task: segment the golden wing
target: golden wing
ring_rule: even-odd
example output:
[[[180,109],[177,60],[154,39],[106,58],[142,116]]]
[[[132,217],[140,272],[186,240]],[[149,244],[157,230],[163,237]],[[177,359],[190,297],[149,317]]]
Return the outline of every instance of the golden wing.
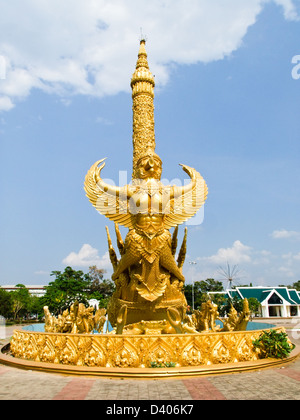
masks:
[[[130,229],[134,227],[133,226],[130,213],[128,211],[127,187],[116,187],[106,184],[101,178],[100,173],[105,164],[104,162],[99,169],[98,165],[104,161],[103,159],[96,162],[89,170],[85,178],[84,187],[87,196],[89,200],[96,209],[100,213],[109,219]]]
[[[188,186],[182,187],[182,193],[171,199],[169,210],[167,214],[165,214],[164,221],[165,227],[169,229],[183,223],[184,222],[194,216],[197,212],[203,205],[207,197],[208,189],[204,179],[196,170],[187,166],[183,166],[183,169],[191,176],[192,180],[192,187],[190,190]]]

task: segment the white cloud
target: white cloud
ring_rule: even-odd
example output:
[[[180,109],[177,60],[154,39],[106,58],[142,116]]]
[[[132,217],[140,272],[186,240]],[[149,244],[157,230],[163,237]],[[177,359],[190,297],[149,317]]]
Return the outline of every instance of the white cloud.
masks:
[[[104,118],[100,116],[96,118],[96,123],[104,125],[109,126],[114,124],[111,120]]]
[[[278,271],[283,274],[284,278],[286,277],[290,278],[294,278],[295,277],[294,273],[290,268],[283,266],[282,266],[278,268]]]
[[[247,284],[251,282],[256,285],[267,285],[290,284],[299,278],[300,268],[300,251],[291,252],[281,255],[277,255],[267,249],[257,250],[247,245],[243,244],[240,240],[235,240],[232,245],[227,248],[220,248],[212,255],[197,258],[197,265],[191,265],[185,264],[184,273],[187,283],[198,280],[202,280],[206,278],[213,278],[224,281],[224,277],[221,273],[221,268],[226,271],[227,263],[229,264],[231,271],[235,265],[238,273],[235,280],[237,285],[238,283]]]
[[[274,1],[283,7],[284,14],[287,19],[297,19],[296,10],[291,0],[217,0],[213,1],[207,0],[116,0],[112,2],[108,0],[50,0],[18,0],[12,1],[0,0],[0,24],[1,30],[0,53],[7,64],[6,79],[0,81],[0,110],[9,111],[18,100],[26,98],[34,87],[66,98],[76,94],[102,96],[130,90],[129,83],[137,54],[140,25],[150,40],[147,46],[151,68],[159,85],[163,85],[167,82],[173,63],[187,64],[219,60],[229,55],[239,47],[249,27],[254,24],[264,5],[268,2]]]
[[[9,97],[5,96],[0,97],[0,111],[8,111],[15,107],[12,101]]]
[[[288,238],[300,239],[300,232],[294,231],[290,231],[283,229],[279,230],[274,230],[271,235],[272,238],[277,239],[290,239]]]
[[[286,278],[293,279],[293,281],[297,281],[299,277],[299,273],[300,267],[299,263],[300,259],[300,252],[296,253],[290,252],[289,253],[281,255],[281,258],[277,258],[278,267],[277,265],[273,265],[273,269],[275,269],[274,276],[278,276],[279,275],[281,279],[281,282],[286,280],[284,279]]]
[[[287,261],[288,264],[291,265],[295,262],[300,261],[300,252],[296,253],[298,254],[292,254],[294,253],[290,252],[287,254],[282,255],[282,258],[286,261]]]
[[[220,248],[215,255],[199,258],[200,260],[216,264],[217,265],[221,265],[229,263],[230,264],[234,264],[247,263],[251,262],[251,256],[250,256],[252,248],[243,244],[240,240],[236,240],[231,247],[227,248]]]
[[[292,0],[274,0],[276,4],[277,4],[283,7],[284,15],[286,19],[291,20],[299,20],[299,17],[297,13],[297,10]]]
[[[254,252],[255,259],[254,257],[253,262],[254,265],[258,265],[260,266],[268,264],[273,260],[273,256],[271,252],[266,250],[261,250],[263,251],[258,251]]]
[[[234,278],[237,285],[243,278],[242,282],[252,281],[252,279],[248,279],[248,274],[240,267],[246,264],[252,263],[252,259],[251,256],[253,252],[251,247],[244,245],[240,240],[236,240],[231,247],[225,248],[219,248],[217,252],[214,255],[197,258],[197,263],[189,265],[187,262],[184,267],[184,273],[187,285],[193,281],[199,281],[208,278],[213,278],[219,281],[223,281],[226,288],[227,284],[227,280],[223,272],[223,268],[227,273],[227,264],[229,264],[231,273],[234,268]]]
[[[109,253],[107,252],[102,256],[98,256],[98,250],[94,248],[88,244],[84,244],[81,248],[78,253],[72,251],[67,257],[62,260],[63,264],[70,266],[83,267],[87,267],[95,265],[99,268],[107,269],[111,268],[111,265],[109,257]]]

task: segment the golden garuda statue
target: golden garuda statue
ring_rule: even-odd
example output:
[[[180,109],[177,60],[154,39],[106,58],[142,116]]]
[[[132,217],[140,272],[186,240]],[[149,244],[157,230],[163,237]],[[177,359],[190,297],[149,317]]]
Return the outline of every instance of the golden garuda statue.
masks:
[[[181,165],[191,181],[185,186],[166,186],[160,181],[162,172],[162,161],[155,151],[154,112],[154,78],[149,69],[145,44],[145,40],[141,40],[137,63],[131,81],[133,104],[133,164],[132,183],[123,187],[118,187],[105,183],[101,177],[101,172],[105,165],[104,159],[97,161],[87,173],[84,186],[87,196],[95,208],[103,215],[115,223],[117,242],[121,257],[119,260],[112,245],[108,227],[107,231],[110,256],[114,271],[112,278],[117,286],[107,309],[110,322],[114,326],[119,326],[118,332],[122,332],[123,327],[145,321],[161,321],[163,325],[175,313],[179,313],[181,318],[185,316],[187,303],[183,292],[184,278],[182,271],[186,250],[186,232],[177,260],[175,258],[178,226],[193,216],[205,202],[207,194],[207,186],[201,175],[194,169],[186,165]],[[119,225],[126,227],[129,231],[124,242],[119,231]],[[172,327],[168,323],[163,332],[173,332]],[[169,230],[175,228],[172,236]]]

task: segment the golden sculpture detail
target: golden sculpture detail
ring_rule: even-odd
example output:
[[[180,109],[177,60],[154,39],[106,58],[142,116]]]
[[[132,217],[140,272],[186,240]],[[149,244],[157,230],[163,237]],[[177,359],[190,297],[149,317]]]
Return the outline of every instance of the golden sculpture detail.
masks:
[[[231,308],[228,315],[228,318],[223,319],[223,323],[224,327],[223,327],[222,331],[242,331],[246,330],[248,322],[249,322],[251,313],[249,309],[249,304],[247,299],[243,299],[243,308],[242,312],[238,314],[234,307],[231,304]]]
[[[103,159],[95,163],[86,174],[85,190],[89,199],[98,211],[114,222],[120,259],[114,250],[108,228],[107,233],[109,252],[114,271],[112,277],[116,285],[116,290],[109,303],[107,310],[108,317],[114,329],[110,334],[102,333],[106,317],[106,309],[87,308],[81,303],[75,302],[56,319],[45,306],[45,332],[15,330],[10,345],[11,354],[16,358],[27,360],[24,365],[47,371],[55,370],[55,364],[70,365],[61,370],[68,374],[72,365],[76,374],[87,374],[137,377],[172,376],[172,369],[164,369],[160,376],[157,369],[146,369],[156,365],[176,367],[175,375],[198,375],[200,366],[215,373],[220,371],[218,364],[235,364],[229,370],[240,369],[241,364],[246,369],[259,359],[261,355],[252,342],[260,337],[261,331],[245,331],[250,317],[248,301],[243,301],[243,310],[239,314],[232,306],[228,318],[220,319],[217,306],[209,300],[191,315],[186,314],[187,303],[183,292],[184,278],[182,271],[186,253],[187,228],[176,260],[178,225],[192,217],[204,203],[207,195],[207,188],[204,180],[195,169],[181,165],[192,181],[183,187],[166,186],[161,183],[162,162],[155,152],[154,117],[154,79],[149,69],[144,40],[141,40],[136,68],[131,81],[133,104],[133,163],[132,184],[121,188],[106,184],[101,177],[101,171],[105,164]],[[130,229],[124,242],[121,236],[119,224]],[[221,320],[224,326],[217,325],[216,320]],[[283,327],[275,330],[286,332]],[[168,231],[174,227],[173,235]]]
[[[192,316],[192,321],[198,331],[204,331],[208,332],[210,330],[214,332],[220,330],[220,326],[216,326],[216,321],[219,317],[218,309],[217,305],[209,300],[206,302],[202,303],[200,310],[193,311]]]
[[[186,315],[182,319],[181,315],[176,308],[168,308],[167,315],[168,320],[148,321],[144,321],[128,325],[123,332],[126,318],[127,306],[123,305],[122,309],[119,313],[116,323],[116,328],[111,333],[137,334],[141,335],[146,334],[162,334],[176,331],[175,332],[180,334],[185,333],[215,332],[232,331],[242,331],[246,330],[250,315],[248,300],[244,298],[243,303],[243,311],[239,313],[231,306],[228,318],[219,318],[218,306],[209,300],[201,304],[201,309],[193,311],[192,316]],[[68,333],[92,333],[94,332],[103,333],[103,328],[106,321],[106,309],[102,308],[98,309],[93,316],[94,308],[92,307],[86,308],[83,303],[76,302],[56,318],[51,314],[47,306],[44,307],[45,319],[45,332]],[[216,324],[216,320],[223,322],[223,327]]]
[[[231,308],[227,318],[220,318],[217,305],[209,300],[201,304],[201,309],[193,311],[192,316],[192,324],[197,332],[213,332],[236,331],[245,331],[248,323],[250,319],[250,313],[248,300],[244,298],[243,303],[243,310],[238,314],[236,310],[231,304]],[[223,327],[216,324],[216,320],[222,321]]]
[[[167,322],[164,332],[175,332],[169,321],[171,308],[179,312],[182,321],[185,316],[187,303],[183,292],[184,278],[182,271],[186,249],[186,232],[177,262],[175,258],[178,226],[193,216],[205,202],[207,194],[207,187],[203,178],[196,170],[186,165],[181,165],[191,180],[187,186],[166,186],[161,183],[162,161],[155,152],[154,111],[154,79],[149,69],[144,40],[141,40],[136,68],[131,81],[133,104],[133,165],[132,184],[121,187],[115,187],[104,182],[101,177],[101,172],[105,165],[104,159],[97,161],[87,173],[84,186],[88,198],[98,211],[115,223],[116,235],[121,258],[118,258],[112,244],[110,234],[107,227],[107,232],[110,256],[114,271],[112,278],[115,282],[116,289],[107,309],[110,322],[120,334],[126,326],[144,321],[152,322],[163,321]],[[130,229],[124,242],[119,231],[119,224]],[[168,231],[175,227],[173,235]]]
[[[14,357],[39,362],[91,367],[120,368],[141,368],[150,367],[152,362],[174,363],[176,367],[209,366],[222,363],[232,363],[258,360],[260,356],[253,345],[253,341],[260,336],[261,330],[251,331],[215,332],[196,334],[179,334],[145,335],[141,336],[131,335],[120,336],[113,334],[77,334],[41,333],[23,330],[15,330],[10,347]],[[276,331],[285,331],[284,328],[276,328]],[[190,374],[186,370],[185,375]]]
[[[98,309],[93,316],[94,307],[90,307],[86,308],[84,304],[76,301],[71,306],[69,310],[65,310],[60,316],[59,314],[57,318],[51,314],[47,306],[44,307],[45,321],[45,332],[68,333],[76,334],[77,333],[91,333],[96,330],[99,333],[103,333],[103,329],[106,319],[106,309],[102,308]]]

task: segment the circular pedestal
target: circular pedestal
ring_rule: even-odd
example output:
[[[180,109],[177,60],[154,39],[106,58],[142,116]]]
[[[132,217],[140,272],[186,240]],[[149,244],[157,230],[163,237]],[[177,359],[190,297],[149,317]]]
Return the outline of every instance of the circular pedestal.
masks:
[[[289,358],[284,360],[272,359],[259,360],[257,354],[253,348],[252,341],[260,336],[261,330],[237,332],[161,335],[134,335],[130,336],[107,334],[100,335],[43,333],[20,330],[15,330],[11,341],[10,350],[12,355],[1,353],[0,362],[18,367],[67,374],[92,375],[112,377],[143,378],[158,378],[192,376],[225,373],[269,367],[291,361],[299,350],[294,350]],[[157,366],[166,366],[162,367],[151,368],[151,364]]]

